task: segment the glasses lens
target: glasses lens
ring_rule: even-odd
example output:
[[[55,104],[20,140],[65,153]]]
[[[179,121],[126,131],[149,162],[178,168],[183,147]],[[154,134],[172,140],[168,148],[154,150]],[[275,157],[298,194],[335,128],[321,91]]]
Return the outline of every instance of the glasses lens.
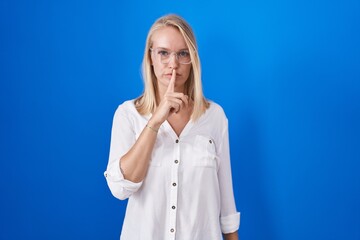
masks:
[[[191,61],[191,57],[189,51],[185,50],[183,50],[179,52],[178,51],[177,55],[179,62],[179,63],[184,64],[189,64]]]
[[[160,60],[162,64],[163,62],[164,64],[169,62],[170,61],[170,57],[171,53],[169,51],[161,49],[157,49],[155,52],[156,54],[156,58]]]
[[[164,64],[168,64],[170,61],[172,55],[174,54],[174,55],[180,64],[190,64],[191,62],[190,52],[187,50],[182,50],[176,53],[177,52],[171,52],[167,50],[163,49],[155,49],[154,54],[155,52],[155,58]]]

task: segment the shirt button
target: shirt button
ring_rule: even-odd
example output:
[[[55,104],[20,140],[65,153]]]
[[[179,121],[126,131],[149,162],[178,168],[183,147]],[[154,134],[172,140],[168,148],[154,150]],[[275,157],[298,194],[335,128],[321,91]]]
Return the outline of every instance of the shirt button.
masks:
[[[178,143],[179,141],[177,138],[175,142]]]
[[[175,209],[177,207],[173,206],[172,205],[172,209]]]
[[[176,160],[174,161],[176,165],[179,161],[177,160]]]
[[[175,183],[171,184],[175,187],[177,184]]]
[[[171,234],[172,233],[175,231],[172,227],[170,230]]]
[[[212,144],[212,140],[209,140],[209,143]]]

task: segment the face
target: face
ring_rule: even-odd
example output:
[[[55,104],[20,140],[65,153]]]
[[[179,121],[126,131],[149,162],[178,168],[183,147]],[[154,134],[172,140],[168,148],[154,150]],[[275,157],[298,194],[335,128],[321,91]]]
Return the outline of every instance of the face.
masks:
[[[180,64],[178,59],[176,58],[175,54],[171,54],[170,59],[168,63],[161,63],[160,56],[156,51],[152,51],[151,54],[152,63],[155,75],[157,79],[158,87],[160,91],[165,89],[166,90],[172,75],[172,70],[175,69],[176,71],[175,90],[179,92],[179,91],[183,91],[185,82],[186,82],[189,76],[191,68],[191,64]],[[151,39],[153,43],[152,45],[152,49],[158,49],[165,50],[165,53],[175,52],[181,54],[185,53],[189,50],[183,37],[177,29],[173,27],[164,27],[154,32]]]

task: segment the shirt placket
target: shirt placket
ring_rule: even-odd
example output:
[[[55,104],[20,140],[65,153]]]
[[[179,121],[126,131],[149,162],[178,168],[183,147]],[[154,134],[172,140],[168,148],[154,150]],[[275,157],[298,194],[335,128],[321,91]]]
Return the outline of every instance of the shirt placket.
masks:
[[[171,169],[171,178],[170,195],[170,205],[169,203],[170,209],[169,208],[170,214],[170,230],[169,228],[170,235],[169,240],[174,240],[176,235],[176,226],[177,210],[178,204],[177,206],[178,194],[178,173],[180,161],[180,148],[181,144],[179,139],[176,139],[174,143],[174,159],[172,160]]]

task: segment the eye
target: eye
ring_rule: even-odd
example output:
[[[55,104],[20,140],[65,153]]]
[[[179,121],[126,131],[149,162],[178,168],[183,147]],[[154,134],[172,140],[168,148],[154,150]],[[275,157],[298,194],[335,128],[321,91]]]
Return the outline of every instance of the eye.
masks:
[[[159,50],[158,53],[160,56],[165,57],[169,56],[169,52],[165,50]]]
[[[183,50],[179,52],[178,55],[179,57],[186,58],[190,56],[190,53],[188,51],[184,50]]]

